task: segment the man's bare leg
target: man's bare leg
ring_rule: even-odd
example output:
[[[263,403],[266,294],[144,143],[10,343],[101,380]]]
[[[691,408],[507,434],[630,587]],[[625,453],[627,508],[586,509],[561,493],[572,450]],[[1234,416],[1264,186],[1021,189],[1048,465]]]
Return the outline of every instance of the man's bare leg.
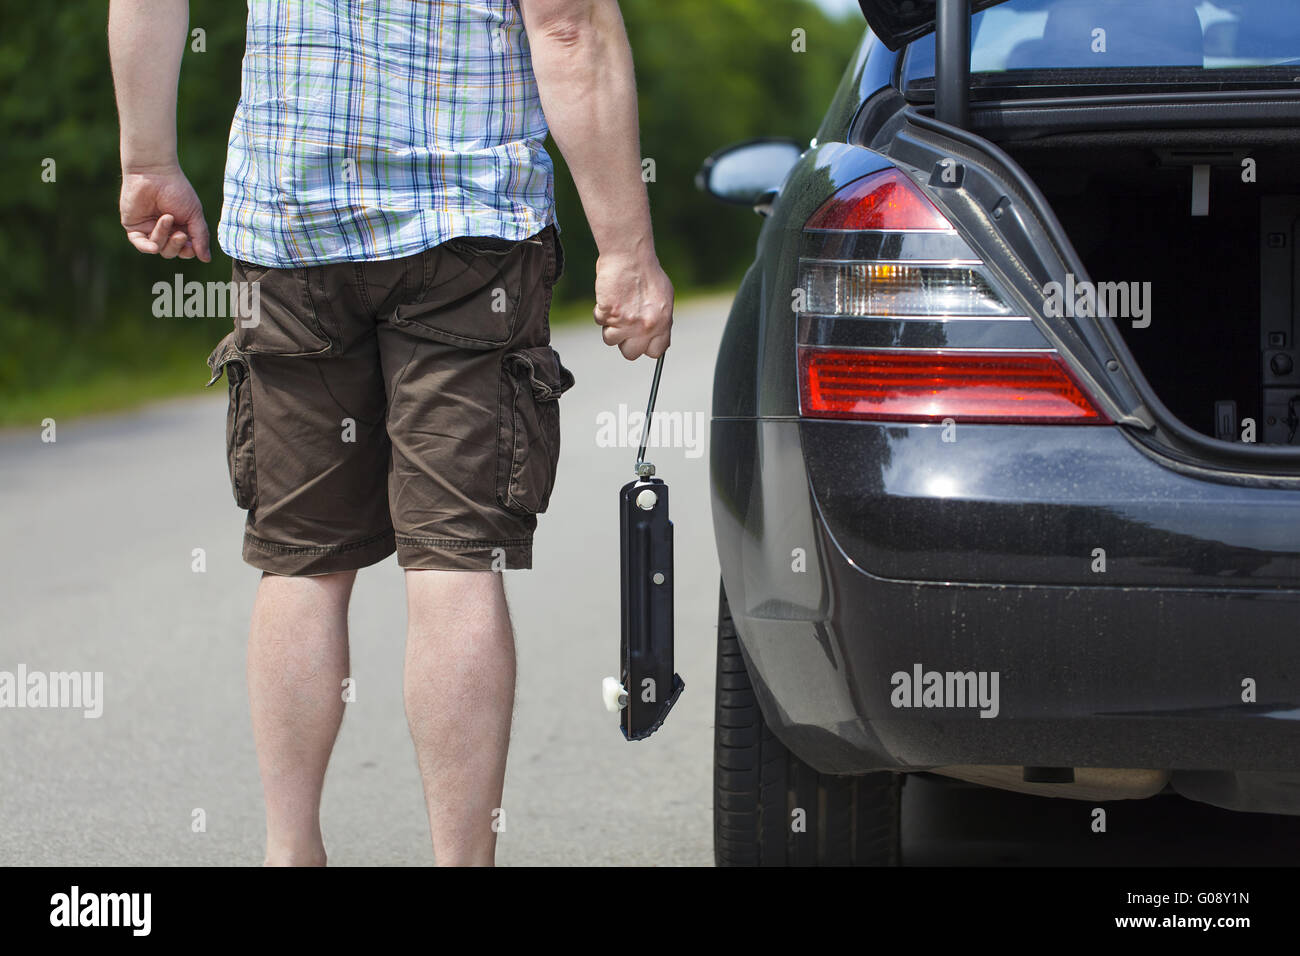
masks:
[[[409,625],[404,677],[406,712],[422,778],[436,862],[440,865],[493,865],[496,839],[493,811],[501,806],[514,696],[515,674],[514,642],[501,574],[495,572],[410,570],[406,573]]]
[[[347,677],[349,664],[347,610],[356,571],[309,577],[288,577],[263,574],[255,601],[248,650],[248,681],[254,734],[266,803],[267,825],[266,865],[325,865],[326,855],[320,828],[319,811],[325,773],[344,711],[342,681]]]

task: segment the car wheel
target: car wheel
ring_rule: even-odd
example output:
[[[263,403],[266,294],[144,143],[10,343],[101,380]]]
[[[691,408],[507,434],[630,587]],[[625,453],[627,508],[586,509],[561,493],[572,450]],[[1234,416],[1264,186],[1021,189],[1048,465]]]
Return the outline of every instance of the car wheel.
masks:
[[[743,658],[725,593],[720,596],[716,685],[714,796],[714,856],[718,866],[789,865],[899,865],[900,859],[901,775],[885,772],[851,776],[821,774],[793,754],[776,738],[762,716]]]

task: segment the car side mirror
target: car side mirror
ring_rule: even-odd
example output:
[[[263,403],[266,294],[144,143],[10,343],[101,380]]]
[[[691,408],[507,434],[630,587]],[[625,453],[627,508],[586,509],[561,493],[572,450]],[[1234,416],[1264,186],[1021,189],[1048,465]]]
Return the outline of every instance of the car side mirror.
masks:
[[[784,138],[763,138],[735,144],[719,149],[705,160],[696,176],[696,187],[723,202],[760,207],[768,203],[789,171],[804,152],[798,141]]]

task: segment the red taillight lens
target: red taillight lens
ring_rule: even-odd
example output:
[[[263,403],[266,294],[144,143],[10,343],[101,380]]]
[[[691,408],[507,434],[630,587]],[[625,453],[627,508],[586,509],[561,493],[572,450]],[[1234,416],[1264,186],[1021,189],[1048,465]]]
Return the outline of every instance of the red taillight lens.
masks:
[[[934,205],[909,178],[897,169],[892,168],[865,177],[849,184],[827,200],[805,224],[805,229],[920,231],[930,230],[947,231],[953,227]]]
[[[1044,423],[1109,424],[1055,354],[934,350],[850,350],[801,347],[799,352],[802,416],[809,417],[935,422],[950,418],[961,423]]]
[[[1004,278],[986,263],[923,190],[900,168],[890,168],[848,183],[827,199],[805,224],[794,302],[801,315],[797,330],[800,411],[803,417],[925,422],[1110,424],[1109,419],[1084,389]]]

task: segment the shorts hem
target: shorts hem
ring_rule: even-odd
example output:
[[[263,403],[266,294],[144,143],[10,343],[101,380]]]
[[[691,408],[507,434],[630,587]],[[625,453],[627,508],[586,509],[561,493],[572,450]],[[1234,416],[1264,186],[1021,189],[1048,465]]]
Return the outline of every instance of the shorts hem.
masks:
[[[492,540],[469,540],[405,535],[397,534],[395,538],[399,567],[410,570],[448,570],[493,571],[530,569],[532,565],[532,537]]]
[[[336,546],[312,546],[288,545],[267,540],[247,532],[244,537],[243,556],[246,563],[269,573],[286,576],[308,576],[356,570],[382,561],[396,550],[393,532],[389,531],[358,541]]]

